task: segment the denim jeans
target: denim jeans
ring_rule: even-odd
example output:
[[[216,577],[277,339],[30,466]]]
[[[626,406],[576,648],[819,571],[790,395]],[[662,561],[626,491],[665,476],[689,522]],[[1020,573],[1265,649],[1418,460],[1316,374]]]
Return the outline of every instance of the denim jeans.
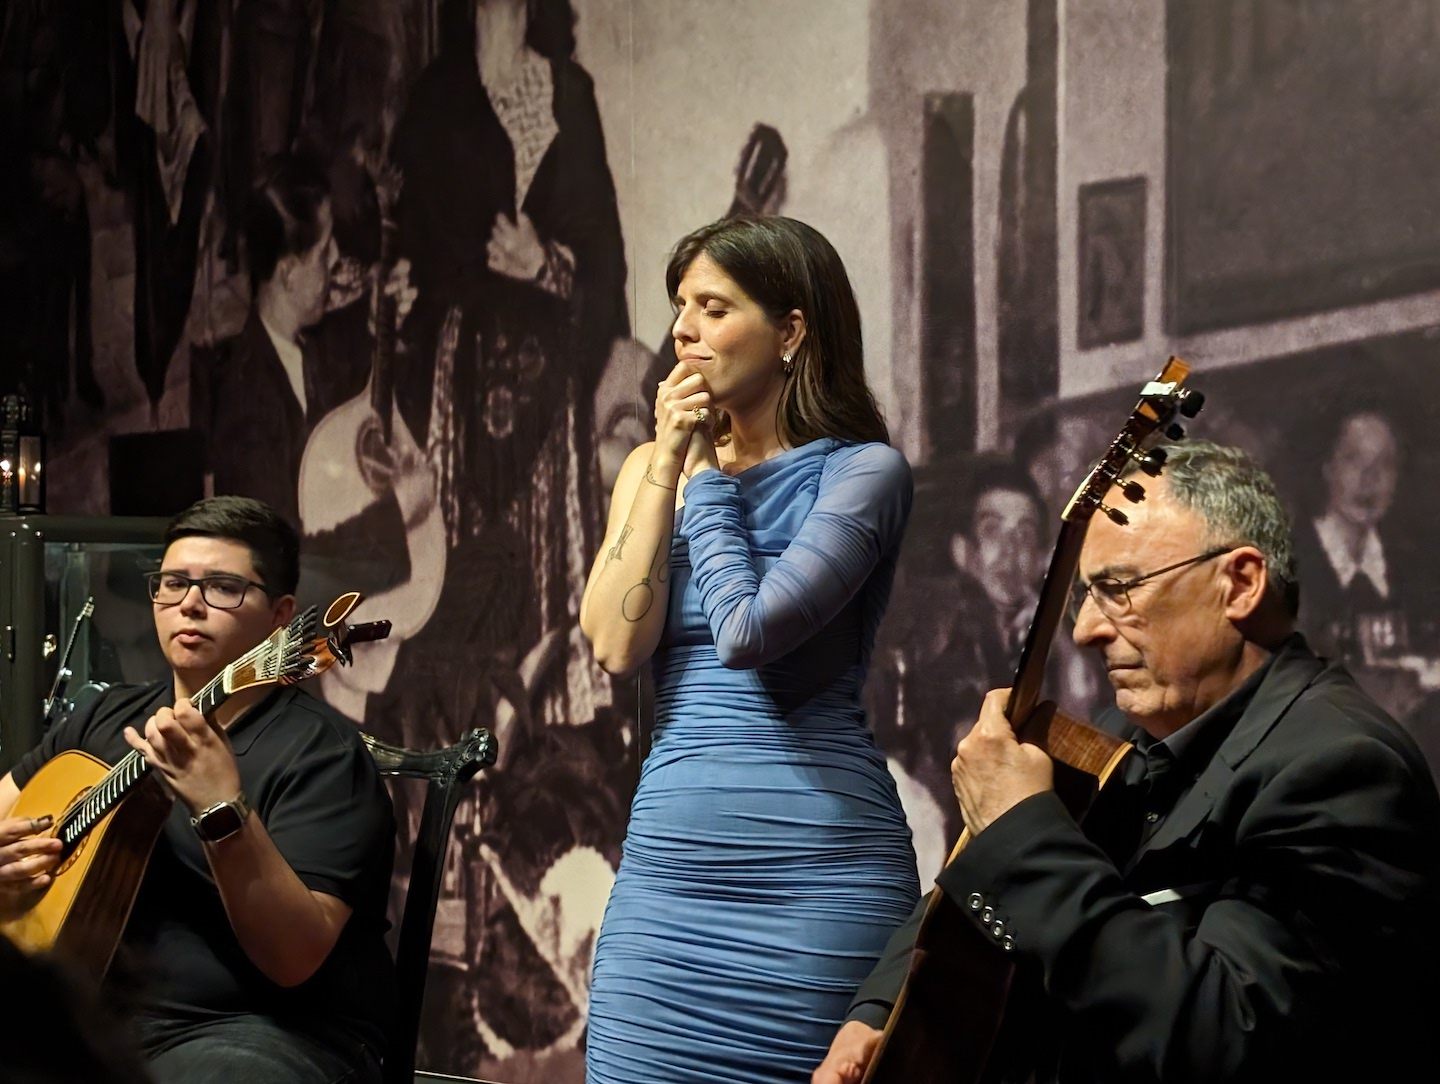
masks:
[[[254,1015],[224,1018],[195,1025],[157,1045],[150,1045],[149,1068],[156,1084],[227,1084],[254,1081],[269,1084],[378,1084],[381,1075],[377,1053],[357,1043],[349,1053],[287,1028],[269,1018]]]

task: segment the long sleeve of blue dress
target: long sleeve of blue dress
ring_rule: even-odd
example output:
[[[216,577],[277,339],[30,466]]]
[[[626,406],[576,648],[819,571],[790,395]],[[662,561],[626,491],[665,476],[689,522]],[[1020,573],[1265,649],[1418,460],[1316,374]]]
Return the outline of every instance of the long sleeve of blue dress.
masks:
[[[694,582],[722,664],[735,669],[754,668],[781,658],[824,627],[857,594],[880,562],[897,552],[910,509],[914,489],[908,464],[901,453],[885,444],[871,443],[839,447],[827,457],[813,508],[787,549],[767,571],[758,568],[745,533],[745,506],[740,480],[713,469],[702,473],[687,484],[679,534],[688,543]]]

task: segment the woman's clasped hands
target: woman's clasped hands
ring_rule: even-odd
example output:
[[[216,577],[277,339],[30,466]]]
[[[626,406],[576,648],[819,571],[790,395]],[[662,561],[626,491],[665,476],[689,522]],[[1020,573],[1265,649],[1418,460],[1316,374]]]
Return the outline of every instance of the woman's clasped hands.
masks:
[[[688,362],[680,361],[658,386],[655,405],[657,469],[676,465],[687,478],[707,469],[719,467],[713,433],[715,414],[710,390],[704,376]]]

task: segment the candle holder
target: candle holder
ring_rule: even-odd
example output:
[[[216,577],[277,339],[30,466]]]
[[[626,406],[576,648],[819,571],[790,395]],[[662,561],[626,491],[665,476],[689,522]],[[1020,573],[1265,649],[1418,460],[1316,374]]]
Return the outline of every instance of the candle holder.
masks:
[[[0,515],[43,513],[45,508],[44,437],[34,419],[33,413],[26,399],[17,393],[4,396],[3,416],[0,420]]]

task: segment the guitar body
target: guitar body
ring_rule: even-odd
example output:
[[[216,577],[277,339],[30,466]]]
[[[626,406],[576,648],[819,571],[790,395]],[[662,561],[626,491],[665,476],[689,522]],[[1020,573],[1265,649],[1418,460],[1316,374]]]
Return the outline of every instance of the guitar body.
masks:
[[[157,838],[174,805],[140,753],[131,750],[113,768],[86,752],[69,749],[58,754],[40,768],[18,796],[9,816],[22,819],[54,818],[47,835],[62,840],[65,848],[51,884],[17,917],[0,920],[0,933],[28,952],[54,951],[99,978],[105,974],[128,920]],[[291,685],[350,662],[352,645],[384,639],[389,633],[388,621],[349,626],[345,620],[363,596],[349,591],[332,602],[321,619],[318,607],[309,607],[231,663],[189,697],[196,710],[214,722],[214,711],[236,691],[268,685]]]
[[[904,1084],[930,1080],[970,1084],[999,1084],[1026,1036],[1008,1024],[1025,1018],[1018,1010],[1037,994],[1038,977],[1016,967],[1015,958],[977,927],[938,887],[930,895],[911,959],[909,974],[864,1079],[864,1084]],[[1055,791],[1076,821],[1082,820],[1094,799],[1132,748],[1130,744],[1069,716],[1047,702],[1038,705],[1018,736],[1048,752],[1055,764]],[[951,860],[965,848],[971,836],[965,831],[951,854]]]
[[[377,494],[362,474],[358,464],[379,423],[371,405],[368,381],[366,388],[356,396],[334,408],[319,421],[309,438],[301,461],[298,496],[301,518],[308,533],[330,530],[363,512],[375,502]]]
[[[0,932],[26,951],[55,951],[84,968],[97,979],[105,973],[126,924],[153,847],[173,804],[152,777],[99,821],[77,844],[56,870],[55,879],[36,904],[18,918],[0,923]],[[82,751],[64,751],[45,764],[22,790],[10,816],[34,819],[51,814],[58,825],[63,813],[79,802],[104,778],[110,766]]]
[[[387,448],[395,462],[422,454],[399,412],[392,413],[390,440],[386,444],[380,419],[373,408],[371,387],[324,416],[311,435],[302,458],[299,483],[299,512],[307,533],[330,530],[368,510],[383,493],[383,485],[366,477],[365,464]],[[411,637],[421,630],[437,608],[443,586],[447,551],[445,525],[439,501],[432,501],[426,515],[406,531],[411,575],[406,582],[369,598],[369,608],[393,614],[391,644]]]
[[[958,905],[937,888],[929,896],[905,983],[863,1080],[865,1084],[912,1084],[919,1081],[971,1082],[990,1078],[976,1074],[975,1067],[990,1065],[1000,1030],[999,1010],[1010,1003],[1016,968],[989,938],[984,937],[959,911]]]

